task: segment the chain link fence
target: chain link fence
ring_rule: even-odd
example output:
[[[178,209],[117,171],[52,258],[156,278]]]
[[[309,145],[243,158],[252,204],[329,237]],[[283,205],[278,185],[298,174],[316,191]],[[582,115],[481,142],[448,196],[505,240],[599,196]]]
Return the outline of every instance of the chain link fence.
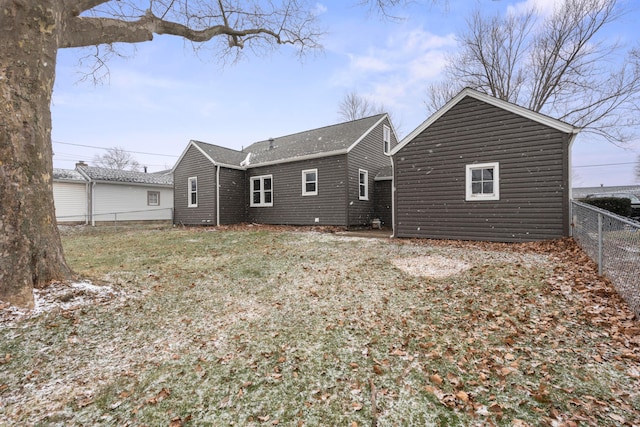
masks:
[[[627,302],[638,317],[640,317],[640,223],[581,202],[572,201],[572,235],[577,242],[590,257],[598,263],[599,273],[608,277],[614,285],[617,291]]]
[[[96,213],[92,215],[87,214],[83,215],[57,216],[56,219],[59,224],[77,224],[98,225],[107,226],[111,225],[116,226],[124,224],[140,224],[156,222],[172,222],[173,218],[173,208],[162,208],[158,209],[151,209],[111,212],[106,212]]]

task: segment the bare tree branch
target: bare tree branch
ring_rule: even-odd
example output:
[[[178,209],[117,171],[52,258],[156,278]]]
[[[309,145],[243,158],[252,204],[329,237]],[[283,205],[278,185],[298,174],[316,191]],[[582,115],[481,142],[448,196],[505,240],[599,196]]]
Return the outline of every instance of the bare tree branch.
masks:
[[[519,15],[498,16],[486,19],[477,11],[469,21],[469,31],[460,37],[461,51],[449,58],[445,71],[447,84],[431,86],[430,109],[447,98],[442,95],[459,91],[463,87],[471,87],[497,97],[561,119],[616,144],[624,144],[634,136],[632,130],[640,124],[640,117],[637,113],[640,100],[640,62],[637,50],[632,50],[623,58],[623,47],[604,38],[603,30],[623,16],[624,11],[617,0],[567,0],[560,2],[552,16],[540,21],[536,20],[534,11]]]
[[[140,163],[127,151],[121,147],[108,148],[106,153],[94,156],[93,162],[98,166],[109,169],[139,171],[141,167]]]

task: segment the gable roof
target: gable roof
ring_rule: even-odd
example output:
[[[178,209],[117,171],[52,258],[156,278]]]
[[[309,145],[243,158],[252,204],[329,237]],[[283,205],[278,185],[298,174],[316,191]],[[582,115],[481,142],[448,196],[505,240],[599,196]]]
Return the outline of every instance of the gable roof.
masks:
[[[360,119],[301,132],[268,140],[259,141],[245,148],[245,151],[251,154],[247,161],[246,166],[254,166],[300,160],[317,157],[348,153],[365,136],[388,115],[384,113]]]
[[[96,167],[84,166],[78,166],[77,171],[84,175],[88,180],[93,181],[125,183],[154,185],[173,186],[173,175],[169,174],[164,175],[159,174],[120,170]]]
[[[410,133],[390,152],[390,155],[394,155],[416,137],[466,97],[470,97],[526,118],[552,128],[568,134],[577,134],[581,129],[564,122],[536,112],[520,106],[491,96],[470,88],[465,88],[453,98]]]
[[[239,151],[212,144],[191,140],[176,163],[175,167],[179,164],[189,148],[193,146],[214,164],[232,168],[241,169],[329,156],[348,153],[373,129],[386,118],[388,114],[384,113],[364,118],[305,131],[289,135],[256,142]]]
[[[53,171],[53,176],[52,174],[54,180],[63,181],[70,181],[87,182],[87,179],[80,173],[76,170],[62,169],[58,168],[54,168]]]

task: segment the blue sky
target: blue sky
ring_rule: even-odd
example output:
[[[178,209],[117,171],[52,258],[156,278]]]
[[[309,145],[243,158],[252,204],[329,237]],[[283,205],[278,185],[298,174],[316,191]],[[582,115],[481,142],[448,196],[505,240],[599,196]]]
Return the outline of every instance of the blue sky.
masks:
[[[190,140],[194,139],[237,149],[255,142],[339,122],[338,107],[345,94],[352,91],[387,108],[402,136],[406,135],[428,117],[425,103],[429,84],[439,79],[446,53],[456,50],[455,34],[465,28],[465,19],[473,8],[500,11],[535,3],[545,11],[555,0],[450,0],[443,6],[414,5],[401,11],[404,20],[385,20],[356,5],[359,0],[326,0],[315,3],[326,35],[321,39],[324,50],[300,59],[292,48],[284,47],[259,57],[249,52],[239,63],[222,65],[214,55],[196,55],[188,44],[176,37],[158,36],[151,42],[125,47],[128,58],[114,58],[109,62],[110,78],[103,86],[81,81],[78,60],[88,51],[80,49],[61,50],[58,55],[57,74],[52,107],[54,167],[71,169],[79,159],[89,162],[105,150],[87,147],[123,147],[151,172],[172,167]],[[640,141],[633,141],[624,149],[582,134],[573,145],[574,186],[627,185],[639,183],[633,173],[634,163],[640,153]],[[606,36],[633,46],[640,39],[636,24],[640,19],[640,5],[629,2],[633,9]]]

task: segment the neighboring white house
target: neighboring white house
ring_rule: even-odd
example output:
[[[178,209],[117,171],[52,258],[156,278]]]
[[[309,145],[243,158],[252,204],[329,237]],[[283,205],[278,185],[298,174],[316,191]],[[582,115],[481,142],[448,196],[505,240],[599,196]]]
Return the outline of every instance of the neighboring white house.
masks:
[[[82,174],[75,170],[58,169],[54,168],[53,173],[53,190],[56,218],[57,223],[81,223],[85,224],[89,222],[89,183]]]
[[[169,173],[150,173],[116,170],[89,166],[83,163],[78,163],[75,170],[54,170],[54,201],[56,208],[56,218],[58,222],[82,222],[94,225],[97,223],[123,221],[171,221],[173,217],[173,176]],[[80,182],[84,183],[84,207],[80,202]],[[74,182],[69,178],[62,178],[66,176],[74,176]]]

